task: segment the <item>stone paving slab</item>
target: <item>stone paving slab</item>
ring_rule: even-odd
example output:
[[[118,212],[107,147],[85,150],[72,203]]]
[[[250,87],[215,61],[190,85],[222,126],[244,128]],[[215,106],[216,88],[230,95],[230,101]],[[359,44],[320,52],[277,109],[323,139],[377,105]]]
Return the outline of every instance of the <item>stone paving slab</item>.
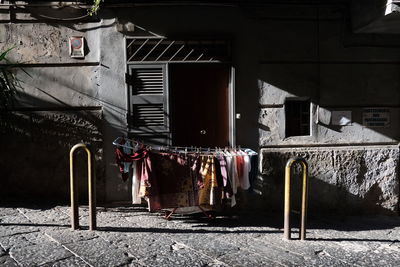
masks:
[[[223,262],[228,266],[236,266],[238,267],[243,266],[286,266],[278,262],[267,258],[261,255],[253,253],[247,251],[243,252],[240,251],[232,254],[226,254],[218,259],[218,260]]]
[[[36,231],[28,233],[23,233],[15,234],[10,236],[6,236],[0,237],[0,243],[3,249],[7,250],[8,251],[13,248],[18,248],[36,245],[43,243],[43,240],[49,242],[51,242],[43,238],[43,234],[38,230],[34,230]]]
[[[4,255],[6,256],[1,256],[0,259],[0,266],[14,267],[15,265],[15,267],[20,266],[15,262],[16,261],[9,256],[10,255]]]
[[[1,215],[0,222],[1,225],[0,230],[0,237],[2,237],[14,235],[24,233],[29,233],[34,232],[39,230],[25,217],[18,213],[15,214],[2,216]]]
[[[182,243],[178,243],[172,242],[167,250],[163,249],[157,253],[152,253],[140,258],[139,262],[146,266],[200,266],[207,266],[209,262],[214,262],[214,259],[210,257],[198,252],[193,250]]]
[[[37,245],[12,248],[10,251],[10,256],[18,263],[23,266],[35,266],[57,261],[63,259],[73,256],[72,253],[65,249],[61,246],[56,244],[41,244]]]
[[[48,267],[86,267],[90,266],[81,259],[77,257],[73,256],[67,258],[52,262],[41,265],[41,266]]]
[[[130,257],[128,253],[112,245],[108,242],[100,238],[94,238],[96,239],[83,240],[79,242],[65,244],[64,247],[70,251],[77,255],[81,258],[87,263],[94,266],[118,266],[128,264],[132,261],[132,257]]]
[[[4,207],[3,209],[2,207],[1,213],[1,217],[8,215],[18,215],[19,213],[19,211],[15,208],[10,208]],[[0,223],[1,221],[2,217],[1,219],[0,217]]]
[[[79,243],[80,241],[89,240],[91,239],[98,238],[98,234],[97,233],[93,231],[81,230],[76,230],[74,231],[70,228],[53,228],[49,229],[44,229],[44,233],[49,237],[60,244],[65,245],[63,244],[74,243]]]
[[[220,239],[212,234],[195,234],[191,235],[187,234],[176,234],[171,237],[172,239],[185,244],[189,246],[196,251],[200,251],[205,254],[211,256],[209,257],[217,258],[221,257],[226,254],[234,254],[240,250],[240,246],[238,246],[236,242],[232,242],[232,239],[228,237],[221,237]],[[229,240],[229,242],[225,241]]]
[[[37,224],[52,225],[56,224],[58,225],[62,224],[63,225],[69,225],[70,223],[70,219],[69,214],[64,213],[56,207],[55,207],[51,209],[34,209],[18,208],[18,210],[22,215],[27,217],[33,222]]]

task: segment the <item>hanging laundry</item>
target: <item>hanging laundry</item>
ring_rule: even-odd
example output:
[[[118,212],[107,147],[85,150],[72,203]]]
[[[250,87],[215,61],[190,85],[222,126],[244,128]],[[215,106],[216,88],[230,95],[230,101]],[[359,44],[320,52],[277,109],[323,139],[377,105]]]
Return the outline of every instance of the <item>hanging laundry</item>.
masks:
[[[122,180],[125,181],[129,178],[129,169],[130,168],[126,169],[126,165],[128,164],[130,165],[133,161],[142,159],[146,156],[147,152],[148,151],[144,148],[138,148],[138,149],[134,151],[134,149],[129,150],[130,143],[129,145],[126,144],[126,140],[122,139],[120,142],[121,146],[117,146],[115,149],[116,162],[119,168],[119,170],[122,176]],[[128,150],[128,153],[124,152]]]
[[[118,142],[114,141],[117,164],[125,182],[131,168],[133,168],[132,177],[132,203],[139,204],[142,197],[147,200],[150,212],[165,209],[174,211],[178,208],[192,208],[196,207],[201,211],[218,208],[223,204],[227,204],[233,207],[236,203],[236,196],[239,188],[246,190],[252,188],[257,172],[257,153],[251,150],[240,150],[235,149],[225,150],[217,149],[213,150],[209,149],[205,151],[199,148],[190,150],[186,147],[182,149],[165,147],[151,148],[137,142],[130,143],[122,138]]]
[[[227,173],[231,186],[232,192],[231,203],[231,207],[235,206],[236,204],[236,199],[235,195],[237,194],[237,189],[239,184],[236,164],[236,160],[234,154],[233,154],[228,151],[225,152],[226,155],[225,160],[226,158],[227,168]]]
[[[242,151],[237,151],[237,157],[236,155],[237,164],[238,178],[240,185],[242,189],[246,190],[250,188],[249,175],[249,174],[251,167],[250,163],[250,159],[248,155]]]
[[[141,199],[140,192],[141,182],[140,180],[141,176],[138,172],[137,161],[134,161],[132,164],[133,173],[132,178],[132,204],[141,204]]]
[[[149,174],[149,181],[151,185],[149,189],[149,202],[151,211],[162,209],[181,207],[186,207],[198,205],[198,201],[196,198],[196,191],[195,193],[190,168],[189,161],[185,158],[181,156],[165,153],[154,153],[150,151],[147,156],[151,162],[151,170]]]
[[[251,168],[249,175],[249,179],[250,185],[249,192],[254,193],[254,189],[258,171],[258,154],[252,150],[250,149],[246,149],[245,152],[249,155]]]

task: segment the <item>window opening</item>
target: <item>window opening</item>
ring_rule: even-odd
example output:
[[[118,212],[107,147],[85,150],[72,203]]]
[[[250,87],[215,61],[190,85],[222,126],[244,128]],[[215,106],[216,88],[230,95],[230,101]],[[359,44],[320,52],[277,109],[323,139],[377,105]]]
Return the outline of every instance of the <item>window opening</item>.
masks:
[[[286,133],[286,137],[297,136],[310,136],[310,100],[286,100],[285,105]]]

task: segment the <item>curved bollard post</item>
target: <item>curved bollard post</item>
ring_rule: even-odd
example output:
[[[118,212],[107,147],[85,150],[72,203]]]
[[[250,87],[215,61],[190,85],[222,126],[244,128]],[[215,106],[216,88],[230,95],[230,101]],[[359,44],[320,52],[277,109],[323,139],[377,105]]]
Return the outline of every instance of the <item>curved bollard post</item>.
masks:
[[[290,240],[291,238],[290,215],[290,211],[291,207],[290,203],[291,197],[290,198],[291,192],[291,171],[293,164],[298,162],[302,164],[303,170],[302,198],[301,215],[300,236],[300,240],[306,240],[306,220],[307,216],[308,194],[308,165],[304,158],[299,157],[289,159],[286,165],[285,172],[285,191],[284,202],[285,200],[284,209],[284,238]]]
[[[95,184],[95,180],[92,176],[92,165],[91,161],[92,159],[90,150],[88,149],[86,145],[81,143],[82,144],[77,144],[71,148],[70,153],[70,178],[71,200],[71,226],[73,230],[79,229],[79,222],[78,199],[78,192],[75,179],[74,178],[74,153],[76,149],[82,148],[86,151],[87,155],[88,177],[88,183],[89,205],[89,230],[96,230],[96,209]]]

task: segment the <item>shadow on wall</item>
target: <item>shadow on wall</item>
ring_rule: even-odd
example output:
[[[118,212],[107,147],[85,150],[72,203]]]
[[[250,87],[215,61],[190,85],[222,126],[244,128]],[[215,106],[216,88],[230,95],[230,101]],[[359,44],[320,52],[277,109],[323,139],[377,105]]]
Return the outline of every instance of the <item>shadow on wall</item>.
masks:
[[[91,145],[91,150],[93,154],[96,168],[98,198],[99,202],[104,196],[104,174],[101,127],[101,110],[74,110],[66,108],[47,111],[33,111],[21,109],[17,111],[0,111],[0,143],[2,150],[0,155],[1,183],[0,191],[3,198],[10,198],[18,200],[38,199],[44,199],[63,202],[69,201],[69,151],[73,145],[83,142]],[[87,199],[87,174],[86,155],[80,149],[75,159],[77,171],[75,177],[79,180],[80,194],[80,199]]]

